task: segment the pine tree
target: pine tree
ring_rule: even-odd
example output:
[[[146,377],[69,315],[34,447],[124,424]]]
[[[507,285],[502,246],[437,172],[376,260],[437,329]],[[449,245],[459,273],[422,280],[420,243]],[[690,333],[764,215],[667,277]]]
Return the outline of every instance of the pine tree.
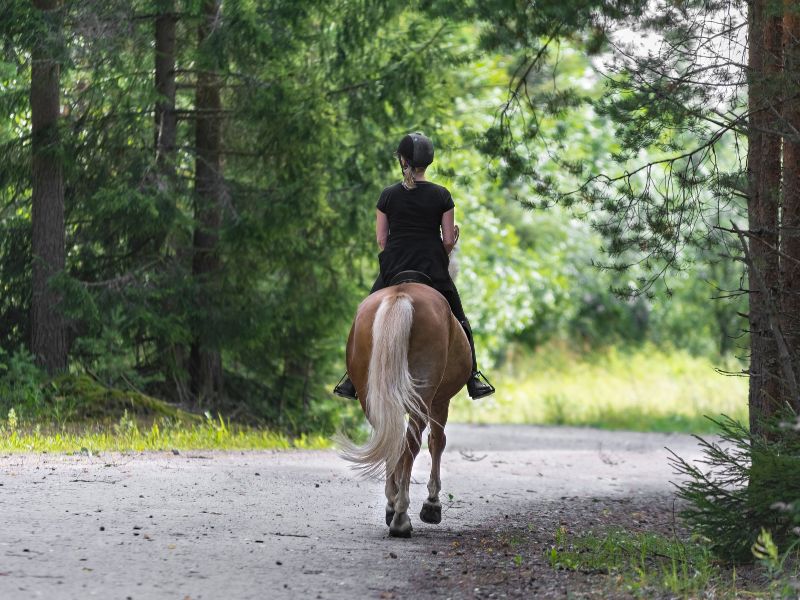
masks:
[[[34,6],[40,13],[40,26],[35,39],[32,52],[30,102],[31,107],[32,165],[32,274],[31,327],[31,352],[48,372],[53,373],[66,369],[68,351],[65,321],[61,312],[61,294],[52,287],[52,278],[64,271],[65,263],[64,191],[62,156],[59,131],[60,109],[60,62],[63,58],[61,1],[56,0],[34,0]]]
[[[222,107],[219,76],[215,57],[208,51],[219,32],[223,17],[221,0],[205,0],[202,5],[201,20],[196,32],[200,57],[195,96],[195,184],[194,188],[196,224],[194,234],[192,272],[197,284],[199,312],[200,318],[196,320],[195,338],[192,342],[189,371],[191,382],[191,390],[199,405],[214,403],[223,390],[223,370],[221,354],[215,340],[204,331],[210,296],[220,289],[221,267],[220,252],[218,247],[223,207],[226,192],[222,169]]]
[[[782,69],[781,15],[769,2],[757,0],[750,4],[748,16],[749,38],[748,70],[749,74],[748,96],[749,116],[747,168],[748,182],[748,226],[750,238],[748,266],[751,270],[750,285],[749,329],[751,338],[750,389],[749,403],[752,429],[758,430],[761,420],[770,416],[780,404],[780,371],[776,341],[779,293],[778,233],[781,171],[781,140],[777,132],[778,86],[775,79]]]
[[[780,303],[782,317],[781,328],[786,333],[788,347],[793,349],[792,364],[795,377],[800,379],[800,132],[800,65],[800,6],[787,0],[784,4],[783,42],[785,69],[783,112],[787,133],[783,138],[781,218],[780,234],[781,240],[780,280],[782,285]],[[793,407],[800,412],[800,398],[794,398]]]

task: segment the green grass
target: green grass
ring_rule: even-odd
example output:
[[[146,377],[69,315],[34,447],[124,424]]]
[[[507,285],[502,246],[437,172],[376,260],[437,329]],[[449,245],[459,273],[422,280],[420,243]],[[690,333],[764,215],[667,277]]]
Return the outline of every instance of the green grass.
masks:
[[[450,420],[456,422],[570,425],[632,430],[704,433],[715,432],[716,426],[704,417],[725,414],[747,423],[747,378],[721,375],[714,368],[737,371],[742,367],[737,363],[694,357],[683,351],[663,351],[650,345],[634,350],[624,351],[613,348],[587,355],[579,355],[562,348],[545,347],[531,356],[510,361],[506,367],[490,375],[498,391],[494,396],[474,402],[461,393],[452,404]]]
[[[324,436],[306,435],[290,438],[284,434],[262,429],[232,425],[221,418],[213,419],[209,415],[203,423],[188,424],[164,418],[148,423],[134,419],[125,414],[114,424],[77,424],[55,428],[42,428],[41,426],[18,424],[12,411],[8,419],[0,422],[0,452],[7,453],[40,452],[79,453],[97,453],[103,451],[121,451],[205,450],[316,449],[330,447],[330,441]]]
[[[709,597],[718,598],[767,598],[776,597],[773,592],[788,588],[788,580],[774,580],[767,585],[762,573],[751,574],[744,582],[733,567],[724,567],[714,559],[709,549],[701,543],[681,540],[650,532],[630,532],[623,529],[613,529],[597,534],[590,532],[571,538],[561,526],[556,532],[554,545],[544,552],[552,568],[588,572],[595,572],[611,575],[616,586],[638,597],[650,598],[668,593],[668,597],[689,598]]]

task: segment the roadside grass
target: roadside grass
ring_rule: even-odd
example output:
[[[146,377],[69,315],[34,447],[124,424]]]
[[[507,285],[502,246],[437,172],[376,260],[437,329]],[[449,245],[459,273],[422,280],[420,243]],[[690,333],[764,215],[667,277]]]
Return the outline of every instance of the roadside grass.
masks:
[[[231,424],[221,417],[214,418],[207,414],[203,423],[191,423],[163,418],[147,421],[131,417],[126,411],[117,422],[88,424],[80,423],[44,427],[40,424],[18,424],[14,411],[10,411],[7,419],[0,422],[0,452],[7,453],[42,452],[75,453],[96,453],[104,451],[130,452],[135,451],[197,450],[318,449],[331,447],[329,439],[321,435],[304,435],[292,437],[274,431]]]
[[[582,426],[639,431],[714,433],[717,426],[704,417],[724,414],[747,423],[747,378],[720,374],[716,369],[738,372],[742,367],[733,359],[717,362],[678,350],[666,351],[650,345],[636,349],[624,350],[613,348],[581,355],[562,347],[549,346],[525,357],[514,359],[491,376],[498,393],[483,400],[472,401],[462,393],[452,403],[450,417],[451,422],[497,424],[529,424]]]
[[[757,566],[742,567],[738,572],[736,566],[726,566],[714,557],[709,548],[700,541],[686,541],[652,532],[630,532],[617,527],[601,533],[588,532],[571,538],[564,527],[559,527],[555,534],[555,543],[544,552],[551,568],[610,575],[615,586],[639,597],[659,597],[666,593],[669,597],[690,598],[706,597],[721,598],[782,598],[797,597],[797,566],[778,572]]]

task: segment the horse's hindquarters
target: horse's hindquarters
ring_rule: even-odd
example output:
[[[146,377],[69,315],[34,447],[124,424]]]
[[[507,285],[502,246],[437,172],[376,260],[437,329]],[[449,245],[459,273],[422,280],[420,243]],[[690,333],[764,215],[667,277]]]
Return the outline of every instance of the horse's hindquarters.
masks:
[[[469,346],[461,326],[453,316],[445,298],[432,288],[412,282],[381,290],[371,295],[360,305],[351,330],[347,351],[348,372],[374,431],[365,446],[357,448],[351,444],[343,448],[343,455],[369,474],[386,469],[387,518],[392,536],[410,536],[411,522],[407,515],[411,469],[421,443],[421,435],[427,425],[431,426],[431,452],[433,460],[428,500],[423,508],[423,521],[434,523],[441,519],[439,498],[439,463],[445,442],[444,431],[450,399],[468,380],[471,362]],[[407,428],[404,417],[409,414]]]

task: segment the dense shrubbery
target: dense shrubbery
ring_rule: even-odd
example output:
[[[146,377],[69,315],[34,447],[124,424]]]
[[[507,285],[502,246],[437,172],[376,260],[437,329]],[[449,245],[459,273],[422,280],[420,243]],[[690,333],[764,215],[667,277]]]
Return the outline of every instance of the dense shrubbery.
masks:
[[[677,473],[685,477],[685,482],[678,484],[678,495],[690,504],[681,514],[694,530],[706,540],[717,555],[732,561],[747,561],[752,559],[754,551],[765,554],[765,539],[776,545],[776,551],[787,552],[800,547],[800,417],[787,410],[764,425],[765,435],[754,434],[736,420],[724,417],[716,421],[721,431],[719,441],[700,440],[704,453],[702,466],[694,465],[676,456],[672,459]]]
[[[114,388],[86,374],[66,374],[50,377],[35,365],[32,356],[23,350],[9,355],[0,350],[0,420],[11,414],[17,423],[31,424],[35,423],[56,425],[60,426],[72,422],[109,422],[125,414],[135,418],[142,417],[152,418],[165,416],[174,419],[190,422],[198,420],[198,415],[183,411],[170,404],[147,395],[131,386],[124,389]]]

